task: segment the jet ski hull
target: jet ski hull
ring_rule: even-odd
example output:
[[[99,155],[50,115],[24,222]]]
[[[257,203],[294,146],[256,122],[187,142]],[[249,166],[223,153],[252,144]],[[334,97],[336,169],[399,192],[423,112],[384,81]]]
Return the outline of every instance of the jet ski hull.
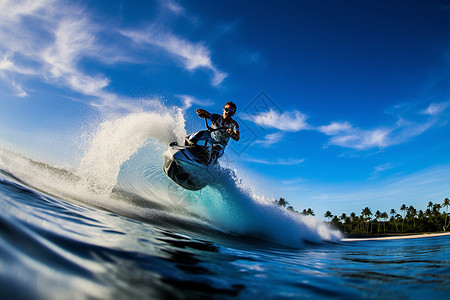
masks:
[[[191,147],[179,146],[175,144],[171,144],[165,154],[165,159],[163,169],[167,176],[173,181],[186,189],[196,191],[205,187],[212,180],[212,174],[209,169],[208,165],[204,164],[193,154],[193,150]]]

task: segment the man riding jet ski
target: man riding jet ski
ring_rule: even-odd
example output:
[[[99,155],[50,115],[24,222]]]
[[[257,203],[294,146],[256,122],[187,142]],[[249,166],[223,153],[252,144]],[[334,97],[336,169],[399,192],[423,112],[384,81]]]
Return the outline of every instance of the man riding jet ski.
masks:
[[[171,143],[165,154],[165,160],[163,168],[168,177],[181,186],[190,190],[200,190],[210,182],[213,178],[213,174],[209,167],[216,163],[217,159],[221,157],[230,138],[237,141],[240,139],[239,127],[237,122],[231,118],[236,112],[236,105],[232,102],[227,102],[224,107],[222,115],[212,114],[202,109],[197,109],[198,116],[205,119],[207,130],[197,132],[186,137],[185,145],[179,145],[175,142]],[[207,119],[211,120],[212,127],[208,126]]]

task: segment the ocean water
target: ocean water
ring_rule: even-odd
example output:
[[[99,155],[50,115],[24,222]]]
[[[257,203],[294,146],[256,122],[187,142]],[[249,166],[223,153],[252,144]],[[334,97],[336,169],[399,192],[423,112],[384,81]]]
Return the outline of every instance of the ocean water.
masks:
[[[163,154],[169,141],[180,140],[185,135],[183,115],[167,111],[134,114],[104,122],[93,132],[79,165],[75,167],[62,167],[39,162],[11,150],[0,148],[0,290],[3,299],[200,299],[204,298],[229,299],[335,298],[340,299],[372,298],[377,299],[450,299],[450,236],[444,236],[405,240],[363,241],[343,240],[343,235],[316,218],[301,216],[279,208],[269,199],[255,195],[243,184],[234,171],[222,166],[215,170],[216,180],[199,192],[186,191],[169,180],[162,171]]]

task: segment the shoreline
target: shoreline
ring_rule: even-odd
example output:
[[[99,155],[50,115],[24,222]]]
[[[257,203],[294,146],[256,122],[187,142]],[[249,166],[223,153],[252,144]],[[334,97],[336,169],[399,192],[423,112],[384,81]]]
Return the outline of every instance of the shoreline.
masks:
[[[418,233],[402,234],[380,235],[376,236],[370,235],[348,236],[347,236],[340,241],[346,242],[363,241],[368,241],[389,240],[404,239],[427,238],[432,237],[445,236],[450,235],[450,232],[443,232],[439,233]]]

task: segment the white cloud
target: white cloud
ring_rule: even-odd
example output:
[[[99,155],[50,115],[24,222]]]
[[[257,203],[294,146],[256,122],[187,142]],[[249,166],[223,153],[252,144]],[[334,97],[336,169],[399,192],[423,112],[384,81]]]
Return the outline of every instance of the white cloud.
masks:
[[[388,136],[391,131],[390,129],[380,128],[381,129],[376,129],[369,131],[364,131],[362,142],[363,146],[372,147],[376,146],[377,147],[381,148],[385,147],[389,145]]]
[[[52,0],[2,0],[0,3],[0,23],[2,19],[4,23],[9,22],[18,21],[21,17],[26,16],[33,15],[37,13],[43,9],[52,5],[56,1]]]
[[[306,160],[304,159],[297,159],[293,158],[285,159],[278,159],[268,160],[260,159],[249,157],[244,157],[243,160],[248,162],[261,164],[268,165],[295,165],[303,163]]]
[[[319,131],[327,135],[334,135],[351,131],[352,127],[350,123],[346,122],[332,122],[331,124],[324,126],[319,127],[318,130]]]
[[[419,114],[429,116],[425,120],[415,121],[406,120],[400,117],[395,123],[389,126],[375,128],[366,130],[352,126],[349,122],[333,122],[328,125],[317,127],[318,131],[330,136],[329,145],[332,145],[359,150],[366,150],[374,148],[379,148],[381,149],[406,142],[417,136],[422,134],[438,123],[440,116],[450,104],[450,102],[445,102],[441,103],[431,103],[428,107]]]
[[[305,182],[305,180],[306,179],[298,177],[300,178],[293,178],[282,180],[281,182],[286,185],[297,185]]]
[[[77,61],[83,56],[89,54],[90,51],[94,50],[94,35],[86,29],[90,27],[89,22],[85,19],[69,19],[61,21],[53,32],[54,38],[54,42],[45,49],[41,55],[45,63],[50,67],[49,70],[52,76],[57,78],[62,76],[66,73],[73,73]]]
[[[186,19],[192,23],[194,25],[198,26],[200,22],[198,18],[197,17],[193,15],[188,13],[184,7],[177,2],[172,0],[159,0],[160,4],[163,9],[176,16],[177,17],[182,17]],[[165,19],[169,16],[167,14],[163,14],[163,18]]]
[[[403,142],[407,137],[401,133],[393,134],[394,128],[377,128],[369,130],[364,130],[359,128],[349,127],[343,131],[329,132],[325,134],[332,136],[328,144],[332,145],[359,150],[365,150],[373,148],[385,148],[389,146]]]
[[[0,71],[7,72],[15,73],[25,75],[36,75],[37,71],[30,68],[19,66],[15,64],[14,63],[9,57],[11,55],[5,55],[1,58],[0,63]]]
[[[22,84],[18,83],[16,79],[14,79],[14,76],[8,76],[10,72],[11,73],[15,73],[19,74],[23,73],[27,73],[27,71],[23,70],[20,68],[16,66],[9,60],[5,57],[3,57],[3,58],[0,62],[0,78],[4,81],[11,86],[14,91],[16,96],[22,98],[28,96],[28,95],[22,85]]]
[[[54,36],[54,42],[47,47],[40,55],[42,60],[45,72],[53,79],[60,80],[72,89],[85,95],[94,96],[102,98],[108,98],[108,93],[103,89],[109,85],[109,80],[102,76],[98,76],[94,77],[86,74],[79,70],[78,65],[79,60],[84,57],[95,56],[96,52],[99,48],[95,43],[95,26],[85,19],[67,19],[60,22],[53,32]]]
[[[324,126],[320,126],[317,130],[327,135],[333,136],[330,140],[329,144],[330,144],[347,148],[351,148],[361,150],[377,147],[382,148],[389,145],[388,136],[391,131],[389,128],[379,128],[371,130],[363,130],[358,128],[354,128],[349,122],[332,122],[331,124]]]
[[[22,97],[27,95],[24,83],[29,77],[60,87],[66,87],[82,95],[87,96],[84,100],[95,107],[111,107],[131,109],[130,104],[113,93],[106,91],[111,81],[102,74],[94,74],[86,72],[80,65],[81,60],[87,58],[93,58],[103,62],[112,63],[125,59],[121,51],[110,51],[111,45],[105,46],[97,40],[97,36],[102,34],[101,27],[93,23],[84,9],[74,4],[67,4],[63,1],[51,0],[0,1],[0,40],[9,42],[0,44],[0,77],[11,86],[17,96]],[[77,101],[83,101],[82,97],[77,97]]]
[[[187,70],[192,71],[201,68],[210,69],[213,73],[212,85],[217,86],[222,83],[227,76],[227,74],[216,68],[212,62],[210,50],[202,43],[194,43],[170,33],[163,32],[152,27],[145,31],[120,31],[123,35],[129,38],[138,44],[150,45],[160,47],[183,62]]]
[[[249,115],[243,116],[244,119],[252,121],[257,124],[263,127],[274,128],[284,131],[296,132],[304,129],[308,129],[308,125],[306,122],[307,116],[296,110],[282,113],[270,109],[270,110],[253,116]]]
[[[205,106],[209,106],[213,104],[211,101],[205,100],[199,100],[196,98],[192,96],[188,95],[176,95],[177,98],[181,99],[183,103],[183,108],[181,109],[185,110],[189,109],[194,104],[202,105]]]
[[[275,133],[266,135],[263,140],[258,140],[253,143],[257,144],[261,144],[265,147],[268,147],[281,141],[283,137],[283,133],[279,132]]]
[[[74,8],[61,7],[56,1],[17,1],[13,4],[9,1],[3,1],[0,5],[0,9],[2,18],[6,17],[10,21],[0,23],[0,36],[9,42],[1,45],[1,50],[8,54],[3,56],[0,62],[0,69],[12,73],[35,75],[39,75],[43,78],[48,78],[48,74],[53,78],[61,78],[66,76],[67,81],[74,80],[78,73],[75,68],[77,59],[86,54],[86,49],[91,49],[93,37],[89,31],[91,27],[87,21],[79,18],[82,12]],[[26,58],[25,63],[34,66],[34,69],[21,67],[23,59],[18,59],[19,56]],[[24,19],[25,16],[40,21],[31,26]],[[71,20],[67,17],[73,16]]]
[[[164,1],[161,2],[164,3],[169,10],[178,15],[184,14],[184,8],[178,3],[174,1],[168,0]]]
[[[23,89],[22,85],[19,84],[14,81],[12,81],[11,84],[15,89],[16,91],[16,96],[21,98],[26,97],[28,96],[27,92]]]
[[[15,66],[14,65],[5,55],[0,62],[0,69],[3,70],[13,70]]]
[[[443,102],[441,103],[431,103],[428,107],[428,108],[423,111],[422,110],[422,114],[429,115],[433,116],[438,115],[444,111],[450,104],[450,102]]]
[[[374,167],[374,170],[372,174],[370,175],[377,175],[377,174],[393,168],[396,166],[390,162],[382,164],[381,164]]]

